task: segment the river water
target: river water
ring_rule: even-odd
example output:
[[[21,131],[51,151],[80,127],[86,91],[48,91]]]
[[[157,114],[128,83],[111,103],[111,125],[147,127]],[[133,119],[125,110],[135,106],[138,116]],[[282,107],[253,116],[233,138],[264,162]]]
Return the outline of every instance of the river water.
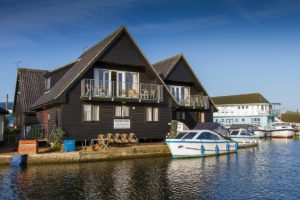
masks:
[[[168,157],[151,158],[76,164],[43,165],[29,166],[25,169],[5,167],[0,167],[0,199],[81,199],[300,199],[300,140],[292,139],[275,139],[271,140],[263,140],[259,147],[240,149],[238,154],[234,154],[207,158],[182,159],[174,160]]]

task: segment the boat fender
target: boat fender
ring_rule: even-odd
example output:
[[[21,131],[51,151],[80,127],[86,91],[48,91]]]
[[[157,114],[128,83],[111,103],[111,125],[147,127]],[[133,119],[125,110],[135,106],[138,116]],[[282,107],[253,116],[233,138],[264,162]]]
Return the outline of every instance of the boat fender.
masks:
[[[235,143],[235,150],[237,153],[238,149],[238,143]]]
[[[244,145],[246,143],[244,139],[243,142]]]
[[[226,148],[226,152],[228,152],[229,154],[230,150],[230,146],[227,142]]]
[[[219,152],[219,148],[218,145],[216,145],[215,150],[215,151],[218,156]]]
[[[201,145],[201,149],[200,150],[202,155],[204,155],[205,151],[204,145],[202,143]]]

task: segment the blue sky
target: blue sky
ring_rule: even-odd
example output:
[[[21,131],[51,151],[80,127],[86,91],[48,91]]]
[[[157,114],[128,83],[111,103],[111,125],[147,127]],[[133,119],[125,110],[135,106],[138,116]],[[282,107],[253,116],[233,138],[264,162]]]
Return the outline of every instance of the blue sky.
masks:
[[[7,92],[13,100],[17,66],[42,69],[52,69],[76,59],[86,48],[91,46],[121,25],[126,25],[138,44],[151,62],[154,62],[179,53],[183,53],[197,74],[211,96],[238,94],[254,92],[259,92],[272,102],[281,102],[284,109],[300,109],[300,68],[299,64],[300,52],[300,1],[294,0],[217,0],[179,1],[123,0],[83,1],[75,0],[71,1],[35,0],[28,1],[18,0],[0,0],[0,67],[1,71],[0,88],[0,101],[4,101]]]

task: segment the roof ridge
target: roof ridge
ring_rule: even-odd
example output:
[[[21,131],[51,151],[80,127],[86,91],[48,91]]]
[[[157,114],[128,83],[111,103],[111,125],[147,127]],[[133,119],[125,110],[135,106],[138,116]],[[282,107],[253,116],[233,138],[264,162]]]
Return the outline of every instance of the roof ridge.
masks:
[[[49,92],[43,95],[33,104],[31,108],[32,108],[44,105],[51,101],[52,101],[62,95],[65,90],[78,78],[84,70],[94,62],[96,58],[100,56],[103,52],[112,42],[116,37],[118,35],[124,30],[126,31],[122,25],[120,28],[110,34],[95,45],[87,50],[86,52],[79,57],[79,61],[67,72],[62,77],[49,91]],[[63,89],[59,88],[62,87]]]
[[[30,71],[43,72],[48,72],[48,70],[39,69],[27,68],[17,68],[18,71],[22,71],[22,70],[26,71]]]
[[[183,53],[178,53],[180,54],[177,54],[173,56],[166,58],[162,60],[160,60],[152,64],[153,65],[163,62],[170,60],[174,58],[178,57],[179,60],[182,56],[183,58]]]
[[[244,93],[240,94],[228,95],[217,96],[213,96],[212,98],[225,97],[237,96],[250,95],[257,95],[264,96],[262,94],[258,92],[253,92],[255,93]]]
[[[121,26],[116,30],[105,37],[97,42],[81,54],[78,59],[82,58],[88,51],[94,48],[98,45],[103,41],[107,39],[118,32],[119,32],[123,29],[125,29],[127,28],[123,25]]]

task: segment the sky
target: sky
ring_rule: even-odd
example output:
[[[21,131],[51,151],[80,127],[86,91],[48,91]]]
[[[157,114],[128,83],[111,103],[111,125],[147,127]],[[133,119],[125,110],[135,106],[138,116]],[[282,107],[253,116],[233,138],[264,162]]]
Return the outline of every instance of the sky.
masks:
[[[13,101],[17,70],[18,67],[41,69],[54,69],[78,58],[82,52],[122,25],[126,26],[146,56],[152,63],[179,53],[183,53],[211,97],[258,92],[263,95],[271,102],[282,104],[282,109],[289,110],[300,110],[300,0],[208,0],[184,1],[172,0],[168,1],[142,0],[105,0],[99,1],[91,0],[87,1],[81,0],[33,0],[29,1],[19,0],[0,0],[0,101],[5,101],[5,96],[9,93],[9,99]]]

